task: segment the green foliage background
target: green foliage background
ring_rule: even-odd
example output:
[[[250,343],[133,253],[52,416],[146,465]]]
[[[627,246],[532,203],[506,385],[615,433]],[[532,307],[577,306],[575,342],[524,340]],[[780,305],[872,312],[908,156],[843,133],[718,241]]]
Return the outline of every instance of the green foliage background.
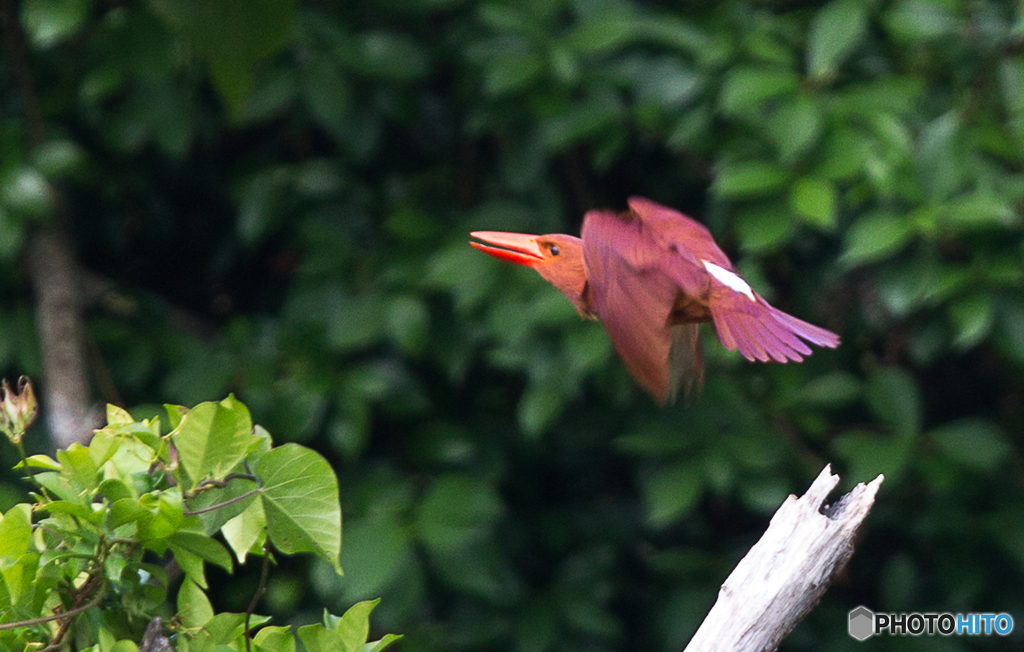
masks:
[[[827,461],[850,483],[887,476],[850,568],[783,649],[964,649],[1020,645],[1020,627],[1011,640],[847,638],[846,612],[860,603],[881,611],[1008,612],[1024,624],[1024,462],[1024,222],[1024,6],[979,0],[643,2],[620,0],[135,1],[23,0],[19,8],[47,137],[43,147],[29,148],[14,65],[5,50],[0,71],[0,371],[39,375],[24,244],[61,204],[83,268],[94,364],[104,395],[144,413],[163,401],[190,405],[235,392],[275,437],[316,447],[333,461],[340,477],[345,519],[341,580],[324,567],[287,564],[270,589],[264,611],[305,623],[364,598],[383,596],[374,619],[383,630],[405,633],[401,650],[678,650],[699,623],[726,575],[788,493],[802,491]],[[782,309],[841,333],[844,345],[794,366],[751,364],[722,349],[708,329],[708,387],[692,405],[658,409],[628,379],[599,325],[579,321],[567,301],[531,272],[502,264],[465,246],[471,229],[575,233],[589,207],[621,207],[635,193],[681,209],[706,222],[752,284]],[[223,579],[224,609],[246,602],[255,577]],[[25,490],[8,475],[2,482],[3,509]]]

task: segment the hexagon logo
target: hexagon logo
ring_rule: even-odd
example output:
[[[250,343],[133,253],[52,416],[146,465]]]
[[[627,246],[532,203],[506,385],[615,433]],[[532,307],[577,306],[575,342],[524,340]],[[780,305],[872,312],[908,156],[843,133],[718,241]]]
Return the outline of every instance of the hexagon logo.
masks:
[[[873,633],[874,617],[874,612],[863,606],[859,606],[849,612],[849,616],[848,631],[849,635],[859,641],[863,641],[870,637]]]

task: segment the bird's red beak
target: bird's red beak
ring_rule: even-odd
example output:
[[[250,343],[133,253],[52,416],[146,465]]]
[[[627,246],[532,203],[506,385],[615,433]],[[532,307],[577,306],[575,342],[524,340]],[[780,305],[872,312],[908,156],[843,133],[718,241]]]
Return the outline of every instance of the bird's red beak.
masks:
[[[489,244],[482,244],[475,242],[470,243],[474,248],[506,261],[531,267],[544,260],[542,252],[536,241],[537,235],[504,232],[479,231],[470,233],[471,236]]]

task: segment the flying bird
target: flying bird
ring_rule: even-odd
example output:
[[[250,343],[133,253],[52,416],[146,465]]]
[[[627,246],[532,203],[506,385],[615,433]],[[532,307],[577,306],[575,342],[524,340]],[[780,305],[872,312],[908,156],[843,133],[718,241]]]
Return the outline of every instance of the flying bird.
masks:
[[[773,308],[739,276],[705,226],[675,210],[639,196],[628,199],[629,211],[591,210],[585,215],[580,238],[563,234],[536,235],[487,231],[472,232],[471,236],[483,242],[470,242],[475,248],[503,260],[532,268],[567,297],[582,318],[601,320],[617,352],[636,381],[660,404],[674,400],[681,386],[687,392],[702,386],[704,375],[699,323],[712,321],[725,348],[738,351],[750,361],[800,361],[812,352],[807,343],[832,348],[839,346],[840,336]]]

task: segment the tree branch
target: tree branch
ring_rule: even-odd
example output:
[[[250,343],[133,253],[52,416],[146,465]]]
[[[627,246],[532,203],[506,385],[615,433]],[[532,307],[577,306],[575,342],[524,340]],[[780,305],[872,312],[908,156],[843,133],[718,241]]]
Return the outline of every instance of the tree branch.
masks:
[[[715,651],[758,652],[775,650],[796,625],[817,603],[836,575],[852,557],[854,536],[873,505],[875,496],[884,477],[880,475],[868,485],[861,483],[831,506],[824,506],[824,502],[839,480],[827,465],[805,494],[799,499],[791,495],[775,514],[766,532],[736,567],[722,586],[716,603],[684,652],[710,652]]]

